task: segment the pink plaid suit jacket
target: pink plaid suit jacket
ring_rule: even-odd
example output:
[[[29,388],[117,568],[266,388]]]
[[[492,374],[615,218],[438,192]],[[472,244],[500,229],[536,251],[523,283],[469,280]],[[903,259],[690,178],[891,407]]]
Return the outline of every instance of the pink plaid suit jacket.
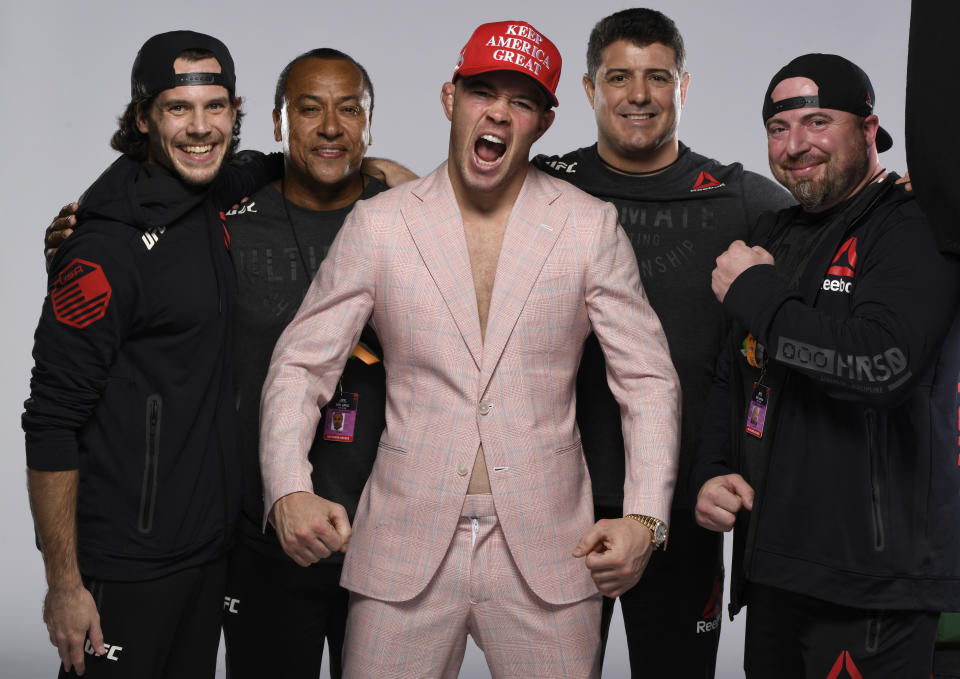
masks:
[[[611,206],[531,167],[509,221],[497,267],[485,338],[481,337],[471,267],[460,215],[444,163],[430,175],[357,204],[342,228],[298,312],[276,345],[262,398],[261,456],[267,512],[286,493],[313,490],[307,455],[323,405],[332,397],[342,368],[369,318],[382,342],[387,376],[386,425],[373,471],[361,497],[341,581],[349,589],[384,601],[406,601],[421,593],[437,569],[454,535],[478,446],[483,443],[496,510],[514,560],[530,588],[547,603],[575,602],[598,593],[583,562],[570,553],[593,522],[591,489],[575,419],[574,383],[585,339],[592,328],[606,353],[611,388],[621,405],[627,455],[624,511],[668,518],[675,478],[679,430],[679,388],[660,323],[643,294],[635,256]]]

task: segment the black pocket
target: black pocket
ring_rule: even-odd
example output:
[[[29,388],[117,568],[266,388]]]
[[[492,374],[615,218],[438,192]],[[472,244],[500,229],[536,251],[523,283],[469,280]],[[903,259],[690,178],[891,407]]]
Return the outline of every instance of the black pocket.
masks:
[[[154,518],[158,480],[159,440],[162,412],[162,398],[158,395],[150,395],[146,402],[146,417],[145,458],[138,525],[138,530],[145,534],[152,532]]]

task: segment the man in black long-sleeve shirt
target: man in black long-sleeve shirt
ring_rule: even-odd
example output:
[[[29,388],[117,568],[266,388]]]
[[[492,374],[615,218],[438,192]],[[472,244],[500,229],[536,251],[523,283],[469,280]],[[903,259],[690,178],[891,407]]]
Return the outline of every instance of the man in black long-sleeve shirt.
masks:
[[[228,353],[235,283],[222,210],[280,173],[280,159],[248,153],[225,165],[239,140],[239,105],[231,56],[220,40],[186,30],[151,37],[140,50],[131,77],[132,97],[111,144],[123,154],[80,199],[77,235],[65,242],[51,263],[49,286],[35,340],[31,395],[24,414],[30,499],[49,584],[43,615],[62,662],[61,676],[128,677],[208,677],[214,674],[226,569],[225,553],[239,508],[240,478],[234,455],[236,425]]]
[[[696,526],[687,500],[686,481],[700,435],[703,410],[718,351],[726,331],[722,310],[708,289],[715,258],[735,239],[747,237],[761,213],[793,204],[790,195],[769,179],[744,169],[740,163],[724,164],[693,151],[678,139],[679,120],[688,85],[683,41],[675,24],[660,12],[642,7],[620,11],[599,21],[590,36],[584,88],[595,113],[599,142],[561,156],[537,156],[535,165],[614,205],[637,257],[645,293],[661,321],[681,383],[683,413],[678,481],[668,525],[670,549],[654,552],[641,581],[620,597],[631,664],[637,674],[706,679],[713,678],[720,632],[723,573],[722,537]],[[624,451],[619,408],[608,386],[604,358],[595,336],[587,339],[577,381],[577,417],[592,482],[596,519],[623,515]],[[602,636],[605,641],[616,600],[604,598]]]
[[[850,676],[908,679],[929,677],[937,611],[960,607],[960,469],[958,465],[956,396],[960,377],[960,325],[957,321],[960,263],[938,252],[933,233],[915,202],[880,165],[878,154],[893,144],[873,113],[876,97],[865,73],[842,56],[815,54],[800,56],[773,76],[763,106],[771,170],[801,204],[762,221],[752,248],[738,240],[718,260],[712,289],[735,323],[708,402],[704,433],[690,485],[698,490],[697,522],[714,531],[728,530],[736,525],[731,614],[747,605],[745,667],[748,678]]]

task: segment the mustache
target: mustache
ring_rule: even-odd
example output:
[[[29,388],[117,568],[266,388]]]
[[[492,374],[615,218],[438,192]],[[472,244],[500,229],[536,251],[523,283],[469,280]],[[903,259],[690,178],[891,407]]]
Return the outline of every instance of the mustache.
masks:
[[[796,158],[789,158],[782,163],[780,166],[786,169],[792,169],[805,166],[810,164],[827,162],[830,157],[822,154],[814,154],[808,153]]]

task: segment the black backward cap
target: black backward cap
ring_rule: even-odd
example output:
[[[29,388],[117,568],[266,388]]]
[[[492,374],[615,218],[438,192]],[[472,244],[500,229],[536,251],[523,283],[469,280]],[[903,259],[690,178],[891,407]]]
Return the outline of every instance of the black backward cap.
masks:
[[[173,31],[153,36],[146,41],[138,52],[131,72],[131,98],[135,101],[141,101],[155,95],[164,90],[183,85],[220,85],[226,88],[232,97],[235,92],[235,79],[234,64],[228,48],[219,40],[208,35],[191,31]],[[175,73],[174,62],[181,53],[191,49],[204,49],[212,53],[221,66],[221,73]]]
[[[824,108],[845,111],[861,117],[872,115],[876,99],[872,85],[866,73],[855,64],[841,56],[829,54],[812,53],[795,58],[773,76],[765,94],[762,113],[764,123],[781,111],[800,108]],[[782,81],[793,77],[803,77],[811,80],[818,85],[818,95],[794,97],[773,102],[771,96],[774,89]],[[876,144],[878,152],[884,152],[892,146],[893,141],[888,132],[881,127],[877,131]]]

